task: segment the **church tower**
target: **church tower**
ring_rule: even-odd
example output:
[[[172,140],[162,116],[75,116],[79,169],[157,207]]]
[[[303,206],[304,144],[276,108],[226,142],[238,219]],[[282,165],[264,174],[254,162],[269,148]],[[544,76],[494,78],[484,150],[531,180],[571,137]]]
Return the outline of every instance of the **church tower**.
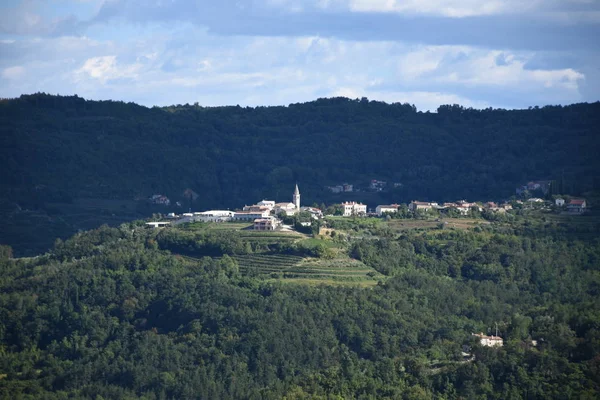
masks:
[[[293,196],[293,202],[295,206],[295,207],[298,211],[300,208],[300,194],[299,189],[297,184],[296,183],[295,190]]]

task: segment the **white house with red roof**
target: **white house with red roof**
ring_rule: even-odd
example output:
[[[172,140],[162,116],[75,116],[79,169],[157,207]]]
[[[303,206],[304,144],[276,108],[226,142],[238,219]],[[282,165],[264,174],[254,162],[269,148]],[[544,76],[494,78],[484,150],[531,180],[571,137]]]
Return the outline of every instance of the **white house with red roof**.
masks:
[[[482,333],[477,334],[473,333],[472,336],[474,336],[478,338],[480,343],[482,346],[491,347],[502,347],[503,345],[503,340],[501,337],[497,336],[491,336],[485,335]]]
[[[568,202],[567,207],[567,211],[570,213],[577,214],[581,214],[585,212],[587,208],[587,205],[585,199],[572,199]]]

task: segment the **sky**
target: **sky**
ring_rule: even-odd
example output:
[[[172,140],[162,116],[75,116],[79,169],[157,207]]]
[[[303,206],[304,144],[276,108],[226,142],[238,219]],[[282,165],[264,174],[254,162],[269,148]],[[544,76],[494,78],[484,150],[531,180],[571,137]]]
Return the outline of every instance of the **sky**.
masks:
[[[205,106],[232,105],[250,106],[284,105],[337,96],[414,104],[419,110],[435,111],[441,104],[456,104],[477,108],[514,108],[599,101],[600,97],[600,0],[153,0],[3,0],[0,4],[0,98],[38,92],[71,95],[97,100],[120,100],[150,106],[195,103]]]

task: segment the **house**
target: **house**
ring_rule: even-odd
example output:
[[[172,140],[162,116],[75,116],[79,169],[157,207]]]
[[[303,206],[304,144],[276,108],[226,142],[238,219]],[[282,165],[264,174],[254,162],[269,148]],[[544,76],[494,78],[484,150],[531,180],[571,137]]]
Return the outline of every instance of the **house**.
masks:
[[[397,204],[394,204],[390,205],[379,205],[376,207],[376,211],[377,215],[381,216],[385,213],[394,213],[398,212],[398,208],[401,207]]]
[[[330,186],[326,187],[333,193],[352,192],[353,192],[353,185],[345,183],[341,185]]]
[[[149,227],[156,228],[166,227],[166,226],[170,225],[170,222],[149,222],[145,224],[145,225]]]
[[[233,219],[237,220],[246,221],[254,221],[255,219],[259,219],[269,217],[270,213],[271,212],[265,211],[238,211],[234,213]]]
[[[263,200],[259,202],[256,204],[259,206],[269,207],[271,209],[273,209],[275,206],[275,201]]]
[[[256,211],[260,212],[265,211],[271,211],[273,207],[264,206],[260,205],[255,205],[247,206],[247,205],[243,207],[243,211]]]
[[[374,179],[370,181],[369,189],[376,191],[383,191],[387,185],[387,182]]]
[[[254,220],[253,223],[253,228],[254,230],[265,231],[271,231],[275,230],[279,227],[280,223],[280,222],[277,218],[273,217],[268,217],[264,218],[259,218]]]
[[[341,205],[343,209],[343,216],[364,215],[366,214],[367,210],[367,206],[363,204],[354,202],[345,202],[341,204]]]
[[[235,212],[227,210],[211,210],[209,211],[199,212],[195,212],[191,220],[195,221],[210,222],[224,222],[232,220],[235,216]]]
[[[549,192],[551,184],[551,181],[530,181],[525,185],[519,186],[516,190],[516,194],[519,195],[523,194],[526,191],[533,191],[540,190],[543,194],[547,194]]]
[[[323,217],[322,210],[312,207],[301,207],[301,211],[307,212],[310,213],[312,218],[315,219],[319,219]]]
[[[277,215],[278,215],[284,212],[288,215],[295,215],[298,210],[296,209],[296,205],[293,203],[289,202],[286,202],[282,203],[277,203],[274,205],[273,212]]]
[[[436,209],[438,206],[438,204],[433,202],[412,201],[409,205],[408,207],[411,211],[415,212],[420,210],[424,210],[425,211],[430,210],[435,207]]]
[[[563,207],[565,204],[565,200],[562,198],[556,198],[555,201],[555,205],[559,207]]]
[[[473,333],[472,336],[479,338],[479,341],[482,346],[491,347],[502,347],[503,345],[503,340],[501,337],[497,336],[489,336],[485,335],[482,333],[477,334]]]
[[[149,201],[153,204],[168,206],[170,205],[170,200],[166,196],[159,194],[155,194],[149,198]]]
[[[571,199],[567,205],[567,211],[570,213],[577,214],[581,214],[585,212],[586,210],[587,205],[585,200],[583,199]]]

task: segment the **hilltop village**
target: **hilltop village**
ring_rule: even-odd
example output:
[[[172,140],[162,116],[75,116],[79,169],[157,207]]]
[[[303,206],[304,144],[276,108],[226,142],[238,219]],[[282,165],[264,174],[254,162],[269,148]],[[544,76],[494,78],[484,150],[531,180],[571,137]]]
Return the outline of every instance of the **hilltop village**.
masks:
[[[585,199],[573,198],[565,198],[556,195],[552,201],[539,198],[532,198],[525,200],[516,200],[499,204],[492,202],[470,202],[463,200],[441,203],[414,200],[408,204],[392,204],[378,205],[370,210],[367,205],[357,201],[346,201],[334,206],[335,214],[344,217],[382,217],[389,215],[411,213],[417,215],[425,215],[429,213],[444,213],[454,216],[465,216],[483,212],[504,214],[516,207],[523,208],[527,207],[578,215],[585,214],[589,209]],[[308,226],[324,217],[324,211],[318,208],[301,205],[301,196],[299,188],[296,183],[290,202],[278,202],[264,199],[252,205],[246,205],[240,210],[235,211],[227,210],[210,210],[199,212],[189,212],[178,215],[170,212],[167,216],[167,221],[156,221],[148,222],[147,226],[160,227],[195,222],[222,222],[237,221],[252,222],[253,229],[261,231],[292,230],[291,226],[283,224],[286,218],[304,214],[306,220],[299,223],[303,226]],[[169,205],[171,201],[164,195],[154,195],[149,199],[156,204]]]

